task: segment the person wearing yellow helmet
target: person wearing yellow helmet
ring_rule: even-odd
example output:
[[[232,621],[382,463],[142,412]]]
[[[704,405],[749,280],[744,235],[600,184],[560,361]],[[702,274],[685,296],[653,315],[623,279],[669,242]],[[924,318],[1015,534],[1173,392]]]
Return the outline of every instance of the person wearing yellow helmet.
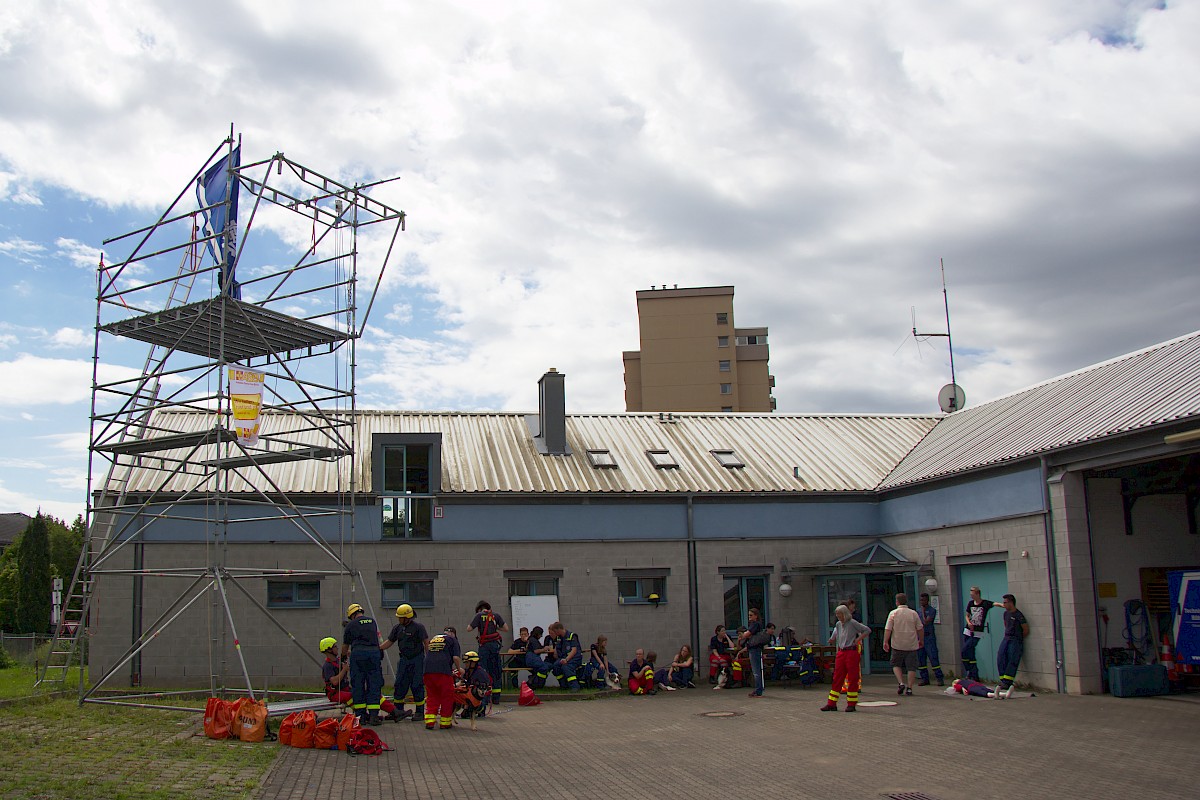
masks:
[[[425,688],[423,679],[425,654],[429,644],[429,636],[424,625],[414,619],[415,614],[411,605],[404,603],[396,608],[397,623],[380,646],[381,653],[395,644],[398,649],[398,663],[396,667],[393,697],[403,706],[404,699],[411,690],[415,706],[413,711],[401,710],[400,717],[410,716],[414,722],[423,722],[425,713]]]
[[[473,731],[476,717],[486,716],[489,696],[492,690],[492,683],[490,675],[480,662],[481,658],[477,651],[469,651],[462,655],[463,674],[455,683],[455,705],[461,709],[460,718],[471,720]]]
[[[347,609],[348,621],[344,630],[341,652],[342,657],[349,656],[350,684],[354,711],[362,723],[374,725],[381,724],[380,712],[383,681],[382,664],[378,626],[373,618],[365,614],[361,605],[353,602]]]
[[[352,704],[352,694],[349,678],[349,662],[339,658],[337,638],[327,637],[320,640],[319,649],[327,657],[322,666],[325,696],[332,702],[347,705]],[[390,700],[383,699],[379,707],[388,720],[399,721],[394,704]]]

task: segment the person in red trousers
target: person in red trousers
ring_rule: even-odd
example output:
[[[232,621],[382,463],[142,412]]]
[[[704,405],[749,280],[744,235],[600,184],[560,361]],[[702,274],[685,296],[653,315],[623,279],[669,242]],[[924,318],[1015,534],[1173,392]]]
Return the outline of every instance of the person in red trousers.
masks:
[[[870,628],[864,624],[854,620],[847,606],[839,605],[835,610],[838,621],[828,642],[836,644],[837,650],[834,673],[827,703],[821,707],[821,711],[836,711],[839,697],[843,690],[847,697],[847,712],[855,712],[861,681],[859,644],[870,632]]]

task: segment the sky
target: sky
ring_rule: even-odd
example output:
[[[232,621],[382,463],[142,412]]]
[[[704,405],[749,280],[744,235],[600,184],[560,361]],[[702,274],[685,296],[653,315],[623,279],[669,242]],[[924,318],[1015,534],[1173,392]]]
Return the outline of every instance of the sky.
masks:
[[[624,411],[621,352],[638,348],[635,291],[656,286],[735,285],[735,325],[768,328],[779,412],[937,413],[937,391],[950,380],[946,340],[911,336],[946,330],[939,262],[944,261],[957,380],[971,405],[1198,329],[1200,317],[1200,1],[816,2],[432,2],[417,4],[274,2],[149,3],[136,0],[62,0],[50,3],[0,2],[0,457],[0,511],[47,512],[69,519],[85,508],[97,266],[105,239],[154,222],[234,125],[248,162],[279,152],[350,184],[400,176],[375,195],[409,215],[359,349],[359,407],[435,410],[537,410],[536,380],[551,366],[566,374],[568,413]],[[139,367],[129,350],[116,349],[101,371]],[[278,233],[277,253],[303,251],[301,238]]]

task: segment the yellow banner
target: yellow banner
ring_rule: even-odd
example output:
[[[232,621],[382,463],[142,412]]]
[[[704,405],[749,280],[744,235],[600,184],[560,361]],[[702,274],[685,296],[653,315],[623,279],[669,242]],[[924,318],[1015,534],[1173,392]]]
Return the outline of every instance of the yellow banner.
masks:
[[[234,428],[241,443],[251,446],[258,443],[263,386],[265,373],[240,367],[230,367],[228,371],[229,381],[229,391],[234,420]]]

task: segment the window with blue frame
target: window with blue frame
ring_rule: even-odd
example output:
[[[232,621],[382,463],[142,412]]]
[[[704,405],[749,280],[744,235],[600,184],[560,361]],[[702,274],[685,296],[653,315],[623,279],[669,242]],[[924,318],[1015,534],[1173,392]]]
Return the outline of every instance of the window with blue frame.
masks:
[[[381,583],[381,606],[386,609],[394,609],[405,602],[415,608],[433,608],[435,604],[434,599],[434,579],[383,579]]]
[[[267,608],[320,608],[320,581],[267,581]]]

